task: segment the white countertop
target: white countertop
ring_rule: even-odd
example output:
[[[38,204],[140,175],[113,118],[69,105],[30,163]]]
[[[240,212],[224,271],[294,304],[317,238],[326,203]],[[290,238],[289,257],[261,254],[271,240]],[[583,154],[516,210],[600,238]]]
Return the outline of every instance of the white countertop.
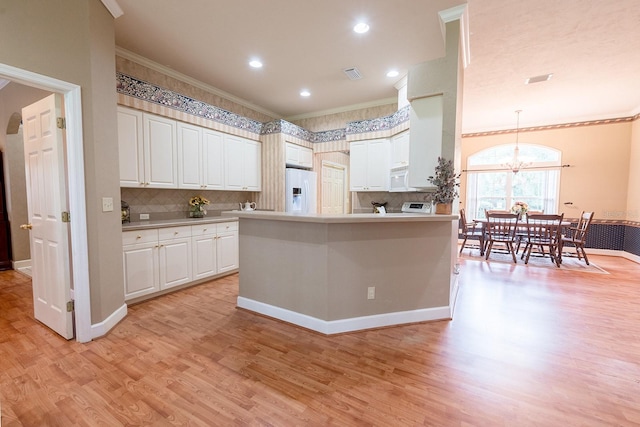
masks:
[[[282,221],[320,223],[360,223],[383,222],[437,222],[458,220],[458,215],[413,214],[407,213],[397,213],[375,214],[371,213],[361,214],[309,214],[305,215],[281,212],[265,211],[229,211],[222,212],[222,216],[227,218],[232,217],[243,219],[252,219]]]
[[[150,228],[163,228],[177,226],[194,225],[201,224],[216,223],[232,221],[236,221],[238,218],[232,215],[228,216],[221,216],[198,218],[185,218],[162,220],[151,220],[127,223],[122,224],[122,230],[127,231],[138,230]]]

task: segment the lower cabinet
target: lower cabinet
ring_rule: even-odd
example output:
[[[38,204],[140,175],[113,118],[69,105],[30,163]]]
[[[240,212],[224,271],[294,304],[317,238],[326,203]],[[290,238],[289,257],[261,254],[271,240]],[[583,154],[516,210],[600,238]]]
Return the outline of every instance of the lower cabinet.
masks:
[[[238,221],[214,223],[123,232],[123,252],[125,301],[151,294],[236,269],[238,268]]]

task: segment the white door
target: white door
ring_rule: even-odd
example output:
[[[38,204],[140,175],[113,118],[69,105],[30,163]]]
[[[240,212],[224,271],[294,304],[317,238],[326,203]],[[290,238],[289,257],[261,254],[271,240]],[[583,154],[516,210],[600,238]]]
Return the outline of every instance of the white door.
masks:
[[[30,243],[32,263],[32,280],[35,318],[68,340],[73,338],[73,327],[72,312],[67,312],[67,303],[70,299],[71,278],[70,271],[69,234],[68,223],[62,222],[62,212],[67,210],[66,177],[64,154],[64,132],[56,126],[56,119],[61,116],[61,95],[54,94],[23,109],[24,139],[27,197],[29,223],[24,226],[30,229]]]
[[[344,194],[345,182],[345,168],[334,165],[323,164],[322,169],[322,213],[336,213],[340,214],[345,213],[345,198]]]

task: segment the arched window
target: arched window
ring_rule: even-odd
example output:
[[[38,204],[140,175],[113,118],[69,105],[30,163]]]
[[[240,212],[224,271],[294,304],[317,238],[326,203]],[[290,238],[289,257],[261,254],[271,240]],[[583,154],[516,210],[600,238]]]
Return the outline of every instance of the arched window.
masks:
[[[561,157],[561,151],[552,148],[531,144],[519,144],[519,158],[528,163],[527,167],[521,169],[518,173],[514,173],[505,167],[505,163],[510,161],[513,155],[515,144],[505,144],[486,149],[470,156],[467,160],[466,210],[470,218],[484,218],[486,209],[509,210],[516,201],[523,201],[529,205],[529,209],[551,214],[558,212],[558,203]]]

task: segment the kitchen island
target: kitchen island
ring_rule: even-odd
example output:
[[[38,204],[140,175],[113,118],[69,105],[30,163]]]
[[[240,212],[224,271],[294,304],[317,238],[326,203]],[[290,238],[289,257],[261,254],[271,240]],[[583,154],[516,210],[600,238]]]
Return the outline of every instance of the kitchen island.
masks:
[[[240,265],[238,307],[298,325],[325,334],[333,334],[386,326],[434,320],[451,319],[457,290],[457,250],[458,215],[397,214],[305,215],[260,211],[231,211],[222,214],[239,218]]]

